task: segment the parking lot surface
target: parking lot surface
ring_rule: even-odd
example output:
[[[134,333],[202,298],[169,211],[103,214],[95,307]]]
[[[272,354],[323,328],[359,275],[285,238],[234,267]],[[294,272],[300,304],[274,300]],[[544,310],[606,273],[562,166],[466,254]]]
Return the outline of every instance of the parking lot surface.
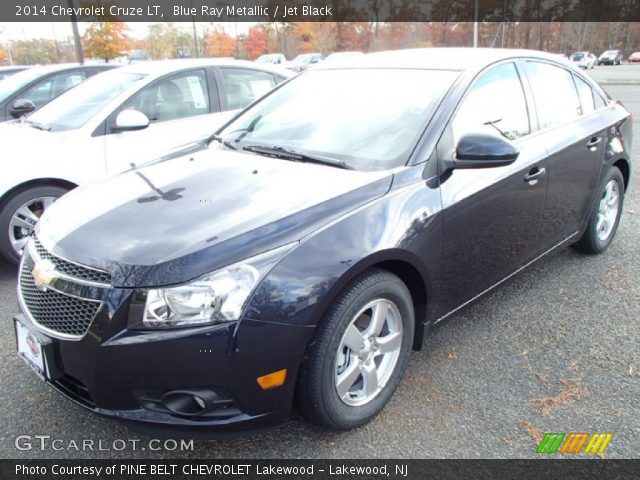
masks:
[[[627,63],[623,63],[622,65],[614,66],[609,66],[605,65],[597,66],[587,71],[596,81],[603,85],[640,85],[640,63],[633,64]]]
[[[41,382],[14,352],[14,336],[11,318],[19,310],[15,295],[15,270],[0,262],[0,315],[3,327],[0,331],[0,456],[6,458],[186,458],[193,457],[248,458],[417,458],[536,457],[535,448],[544,432],[610,432],[614,435],[604,455],[609,458],[638,457],[640,446],[640,282],[639,242],[640,226],[640,193],[639,184],[640,145],[636,145],[633,161],[635,167],[620,229],[610,249],[602,256],[583,256],[569,249],[551,255],[429,333],[424,350],[413,353],[405,377],[389,406],[371,423],[359,429],[341,434],[321,430],[298,418],[276,430],[244,438],[222,441],[194,442],[194,451],[149,450],[148,438],[128,431],[117,423],[84,411]],[[640,98],[637,87],[618,82],[604,87],[615,98],[619,98],[634,114],[636,137],[640,136]],[[16,450],[15,443],[18,435],[50,435],[63,450],[41,449],[37,441],[30,450]],[[94,448],[81,451],[67,446],[93,439]],[[635,69],[640,80],[640,65],[595,68],[594,77],[602,69]],[[141,440],[137,443],[128,442],[122,451],[119,440]]]

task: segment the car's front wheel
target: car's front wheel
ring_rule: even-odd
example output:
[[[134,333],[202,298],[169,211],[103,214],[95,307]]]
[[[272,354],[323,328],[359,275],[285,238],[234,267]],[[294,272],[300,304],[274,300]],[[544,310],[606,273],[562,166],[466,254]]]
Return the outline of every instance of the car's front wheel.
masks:
[[[0,210],[0,253],[11,263],[17,265],[23,250],[37,222],[46,209],[56,200],[67,192],[67,189],[57,186],[38,185],[21,190],[6,201]]]
[[[298,404],[303,414],[317,424],[337,430],[344,430],[357,427],[367,422],[379,413],[392,396],[405,370],[414,336],[414,312],[410,292],[402,281],[390,272],[379,270],[372,270],[355,279],[334,302],[318,328],[301,369],[297,389]]]
[[[624,179],[620,171],[617,167],[611,167],[605,176],[600,186],[597,202],[586,229],[583,235],[579,241],[573,245],[574,248],[585,253],[596,254],[604,252],[613,239],[618,227],[623,207],[624,195]]]

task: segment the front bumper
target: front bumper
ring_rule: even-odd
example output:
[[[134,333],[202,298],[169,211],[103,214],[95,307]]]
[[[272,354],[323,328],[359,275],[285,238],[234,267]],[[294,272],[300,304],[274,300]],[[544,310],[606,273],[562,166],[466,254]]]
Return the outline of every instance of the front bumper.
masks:
[[[125,422],[130,429],[157,436],[219,438],[268,428],[283,423],[290,417],[296,376],[301,358],[311,333],[311,328],[275,324],[245,319],[235,324],[184,330],[143,332],[114,328],[118,324],[126,325],[121,317],[129,308],[123,308],[109,316],[105,308],[96,318],[87,334],[78,341],[62,340],[46,335],[24,314],[15,318],[41,338],[46,346],[49,374],[48,383],[74,402],[98,414]],[[168,392],[212,392],[215,405],[205,411],[186,415],[172,411],[163,404]],[[256,381],[258,377],[284,368],[288,369],[285,385],[264,391]]]

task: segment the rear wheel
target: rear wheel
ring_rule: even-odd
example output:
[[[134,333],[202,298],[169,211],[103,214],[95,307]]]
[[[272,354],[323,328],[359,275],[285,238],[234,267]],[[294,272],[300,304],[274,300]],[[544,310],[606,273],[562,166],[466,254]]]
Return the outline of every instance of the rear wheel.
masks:
[[[414,329],[414,314],[411,296],[406,286],[397,276],[383,270],[374,270],[364,274],[349,285],[331,307],[327,315],[319,326],[301,369],[297,392],[299,407],[306,417],[319,425],[338,430],[345,430],[362,425],[379,413],[392,396],[405,370],[413,339]]]
[[[51,204],[69,190],[56,186],[35,186],[23,190],[14,195],[5,203],[0,211],[0,252],[11,264],[18,265],[23,250],[29,238],[32,234],[36,223],[44,212]]]
[[[600,186],[597,204],[587,226],[587,228],[579,241],[573,245],[575,249],[585,253],[594,254],[603,253],[610,244],[614,237],[618,227],[623,207],[624,195],[624,180],[620,170],[616,167],[611,167],[605,176]]]

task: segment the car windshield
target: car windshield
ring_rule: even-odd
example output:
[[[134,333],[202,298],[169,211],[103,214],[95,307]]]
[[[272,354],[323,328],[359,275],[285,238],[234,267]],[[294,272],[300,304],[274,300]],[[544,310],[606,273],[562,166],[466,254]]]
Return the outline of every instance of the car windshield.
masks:
[[[313,56],[313,54],[301,54],[303,55],[298,55],[293,61],[294,64],[304,64],[309,62]]]
[[[34,68],[14,74],[0,82],[0,102],[4,101],[11,96],[11,95],[42,75],[42,70],[39,68]]]
[[[278,58],[277,57],[276,55],[264,54],[265,55],[261,55],[256,61],[258,63],[270,63]]]
[[[617,51],[613,50],[609,50],[611,51],[605,51],[603,54],[603,56],[612,56],[617,54]]]
[[[301,75],[273,93],[242,114],[219,133],[219,137],[228,147],[249,150],[257,146],[298,152],[302,155],[314,155],[341,161],[349,167],[361,170],[382,170],[405,164],[416,143],[446,92],[458,75],[456,71],[411,69],[337,69],[312,71]]]
[[[583,59],[584,58],[584,54],[582,53],[575,53],[571,55],[571,60],[578,61]]]
[[[142,74],[122,72],[118,70],[113,70],[93,77],[57,98],[29,116],[27,120],[44,126],[51,131],[65,131],[80,128],[110,102],[134,84],[146,77]]]

